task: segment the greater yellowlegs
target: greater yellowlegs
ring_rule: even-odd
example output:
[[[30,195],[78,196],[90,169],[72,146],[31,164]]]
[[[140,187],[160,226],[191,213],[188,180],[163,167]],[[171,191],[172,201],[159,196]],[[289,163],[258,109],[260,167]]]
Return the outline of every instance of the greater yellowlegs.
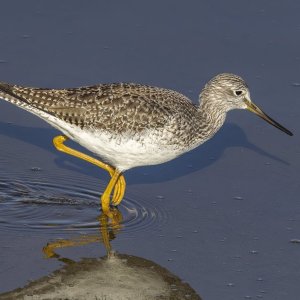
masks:
[[[102,209],[107,215],[111,217],[110,203],[117,206],[121,201],[125,191],[125,181],[122,173],[130,168],[147,165],[153,165],[163,163],[173,159],[184,153],[193,149],[211,138],[220,128],[224,123],[227,112],[233,109],[247,109],[289,135],[293,134],[268,116],[251,101],[248,86],[242,78],[232,74],[224,73],[216,76],[207,83],[201,92],[199,97],[200,105],[195,105],[185,96],[172,90],[130,83],[103,84],[86,87],[66,89],[47,89],[26,87],[4,83],[0,83],[0,97],[40,117],[65,134],[53,138],[54,145],[59,150],[97,165],[108,171],[111,176],[110,181],[101,197]],[[64,143],[68,137],[103,159],[105,163],[68,147]]]

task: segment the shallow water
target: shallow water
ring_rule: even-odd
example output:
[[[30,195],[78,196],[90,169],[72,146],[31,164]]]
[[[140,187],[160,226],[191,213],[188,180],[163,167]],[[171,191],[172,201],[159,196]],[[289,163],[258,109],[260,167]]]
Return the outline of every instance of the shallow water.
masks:
[[[20,178],[18,182],[5,182],[4,178],[0,184],[1,193],[0,191],[0,216],[1,230],[14,231],[18,232],[23,231],[32,231],[47,232],[47,234],[55,234],[63,232],[78,233],[86,234],[99,230],[98,218],[99,212],[99,186],[93,190],[87,189],[83,186],[68,183],[68,185],[50,184],[38,181],[26,182],[26,180]],[[126,228],[126,232],[142,231],[153,230],[167,221],[167,214],[160,206],[156,206],[153,202],[143,203],[143,200],[132,199],[125,197],[119,209],[122,214],[122,221],[119,223]],[[100,184],[100,188],[104,189]]]
[[[291,138],[247,112],[236,111],[229,114],[226,124],[214,138],[197,149],[167,164],[129,170],[125,175],[128,184],[125,197],[120,209],[123,219],[118,230],[112,230],[108,237],[113,250],[122,255],[148,261],[169,272],[171,279],[186,282],[201,299],[280,299],[299,300],[300,225],[299,176],[300,172],[299,113],[300,80],[299,1],[289,0],[283,4],[278,1],[189,1],[152,1],[148,3],[137,1],[112,1],[108,3],[96,1],[52,1],[48,3],[29,0],[25,2],[13,1],[2,5],[0,13],[0,64],[1,80],[25,85],[49,87],[67,87],[120,81],[144,83],[174,89],[187,95],[196,102],[200,90],[208,79],[220,72],[234,72],[245,78],[249,85],[253,101],[276,120],[294,132],[295,136]],[[45,276],[59,274],[72,260],[79,269],[85,262],[93,263],[108,255],[100,225],[99,198],[109,179],[105,172],[84,162],[55,151],[51,139],[59,133],[37,118],[5,102],[0,103],[0,293],[22,288],[26,293],[26,284],[44,282]],[[86,236],[93,237],[86,243],[57,248],[52,259],[45,256],[45,246],[61,241],[77,241]]]

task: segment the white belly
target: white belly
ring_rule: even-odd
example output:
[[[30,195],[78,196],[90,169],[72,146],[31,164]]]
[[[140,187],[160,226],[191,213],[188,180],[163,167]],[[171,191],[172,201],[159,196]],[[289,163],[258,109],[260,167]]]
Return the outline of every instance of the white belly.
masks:
[[[131,139],[128,137],[124,137],[115,139],[107,134],[98,132],[94,134],[90,134],[86,133],[82,135],[78,141],[81,145],[103,158],[111,164],[115,166],[122,171],[139,166],[159,164],[168,161],[177,157],[180,153],[175,152],[174,149],[163,147],[158,144],[150,137],[145,138],[142,144],[135,139]]]
[[[15,104],[22,108],[38,116],[62,132],[68,137],[81,145],[102,158],[108,163],[122,171],[138,166],[153,165],[163,163],[173,159],[199,145],[200,143],[193,145],[190,149],[186,148],[181,148],[175,145],[170,145],[169,142],[173,140],[174,136],[166,130],[163,132],[158,132],[155,130],[149,130],[142,133],[138,136],[130,134],[126,134],[116,137],[109,133],[97,130],[85,131],[74,125],[69,124],[64,121],[45,112],[31,106],[24,102]],[[10,102],[12,97],[5,94],[0,94],[3,99]]]
[[[182,150],[170,145],[164,145],[158,137],[157,132],[148,131],[143,133],[143,138],[141,139],[129,134],[124,134],[120,136],[115,136],[109,133],[97,130],[87,131],[81,129],[74,125],[67,124],[60,120],[51,116],[47,121],[53,126],[60,130],[67,136],[103,159],[108,163],[116,167],[121,171],[124,171],[133,167],[159,164],[174,159],[185,151]],[[165,134],[163,138],[167,138]]]

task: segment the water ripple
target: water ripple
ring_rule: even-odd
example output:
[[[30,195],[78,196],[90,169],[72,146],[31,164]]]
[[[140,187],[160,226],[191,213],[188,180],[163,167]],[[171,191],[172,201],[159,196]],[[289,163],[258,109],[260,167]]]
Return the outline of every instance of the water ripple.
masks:
[[[0,180],[0,230],[12,230],[20,232],[37,232],[42,231],[48,234],[62,232],[90,234],[99,230],[99,222],[100,208],[99,204],[100,190],[92,190],[72,183],[67,185],[51,184],[39,181],[31,181],[25,178],[25,180],[9,182],[6,180]],[[133,199],[126,196],[119,208],[122,214],[123,218],[122,222],[124,231],[131,232],[153,230],[167,221],[167,214],[158,203],[157,207],[152,201],[140,199]]]

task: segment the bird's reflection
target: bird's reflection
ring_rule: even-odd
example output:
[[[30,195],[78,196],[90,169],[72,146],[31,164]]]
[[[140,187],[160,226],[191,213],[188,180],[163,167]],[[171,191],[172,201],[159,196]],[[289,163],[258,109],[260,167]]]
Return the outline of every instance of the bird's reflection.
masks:
[[[56,249],[78,246],[86,245],[91,243],[100,242],[104,244],[107,254],[108,258],[115,255],[110,243],[111,240],[115,239],[117,233],[121,230],[122,226],[122,218],[123,220],[122,214],[118,209],[114,209],[115,212],[113,220],[103,213],[98,217],[99,225],[100,235],[84,235],[77,238],[69,239],[60,239],[56,241],[47,244],[43,249],[44,255],[45,253],[46,258],[56,258],[61,261],[65,262],[65,258],[60,256],[56,253]],[[70,262],[69,258],[67,261]]]
[[[64,266],[50,275],[32,282],[26,286],[4,294],[0,295],[0,299],[71,299],[128,300],[150,300],[154,299],[169,300],[182,300],[184,299],[201,300],[200,296],[186,283],[184,283],[176,276],[171,273],[166,269],[153,262],[140,257],[123,254],[119,254],[113,251],[111,246],[110,241],[115,238],[122,228],[121,222],[122,218],[121,212],[118,211],[114,220],[109,219],[106,215],[102,214],[99,218],[99,223],[100,235],[94,235],[82,236],[73,239],[57,240],[46,245],[42,250],[47,258],[54,258],[64,262]],[[102,242],[107,251],[107,256],[100,258],[95,258],[83,259],[77,262],[57,254],[56,249],[86,245],[95,242]]]

